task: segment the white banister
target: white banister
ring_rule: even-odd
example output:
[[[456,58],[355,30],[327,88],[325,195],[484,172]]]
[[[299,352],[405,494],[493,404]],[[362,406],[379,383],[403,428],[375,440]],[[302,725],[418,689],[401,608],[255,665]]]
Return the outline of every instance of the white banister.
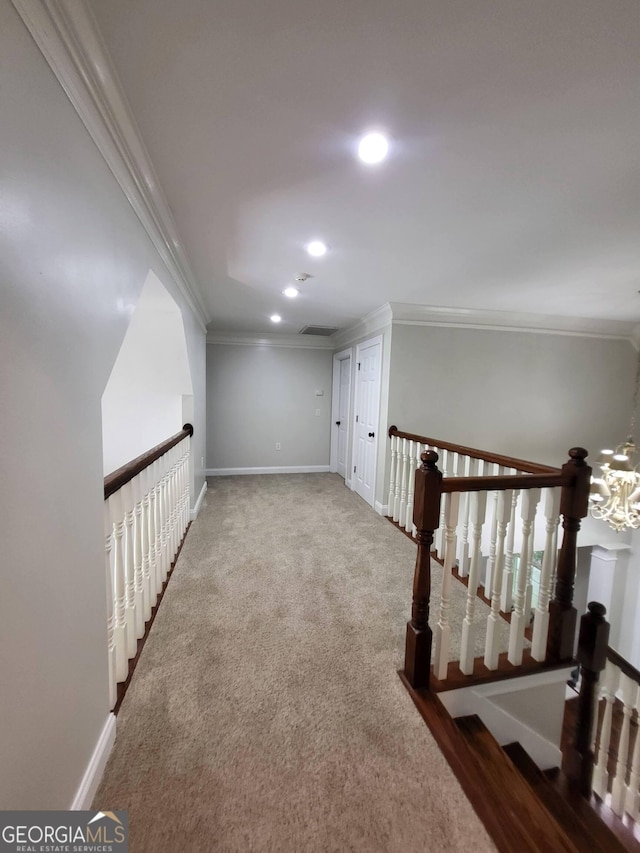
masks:
[[[487,619],[487,629],[484,662],[486,667],[491,670],[497,669],[499,654],[499,638],[498,631],[500,623],[500,599],[502,588],[502,576],[504,564],[505,537],[511,513],[512,497],[512,490],[505,490],[498,493],[496,512],[496,552],[491,591],[491,611]]]
[[[117,700],[117,683],[125,681],[129,673],[129,660],[137,653],[137,640],[145,635],[145,623],[149,620],[189,524],[190,510],[189,466],[190,450],[190,435],[173,437],[175,442],[160,456],[131,474],[127,471],[134,463],[124,467],[105,479],[104,523],[107,600],[107,639],[110,707],[114,707]]]
[[[549,626],[549,605],[552,593],[552,580],[557,560],[557,535],[561,492],[561,488],[547,488],[545,492],[544,514],[545,518],[545,541],[537,606],[535,610],[531,651],[532,657],[538,661],[544,661],[546,656],[546,649]]]
[[[525,635],[525,629],[528,623],[529,611],[526,606],[527,594],[527,588],[529,584],[533,542],[532,529],[541,493],[540,489],[524,489],[522,493],[521,504],[522,534],[521,554],[516,582],[516,592],[511,620],[508,655],[509,662],[516,665],[522,664]]]
[[[407,492],[407,486],[409,462],[408,451],[408,447],[409,441],[403,437],[402,442],[402,461],[401,459],[402,470],[400,502],[398,522],[400,527],[404,527],[406,522]]]
[[[459,492],[445,494],[445,544],[442,574],[442,584],[439,617],[435,633],[434,660],[434,671],[437,678],[442,679],[446,678],[449,658],[450,636],[451,632],[450,621],[452,572],[455,560],[456,546],[456,530],[458,519],[460,496]]]
[[[482,559],[481,549],[482,529],[486,514],[487,492],[483,491],[471,493],[469,504],[469,514],[471,537],[471,554],[465,613],[462,629],[460,664],[461,671],[467,675],[472,674],[475,651],[476,627],[474,619],[479,576]]]

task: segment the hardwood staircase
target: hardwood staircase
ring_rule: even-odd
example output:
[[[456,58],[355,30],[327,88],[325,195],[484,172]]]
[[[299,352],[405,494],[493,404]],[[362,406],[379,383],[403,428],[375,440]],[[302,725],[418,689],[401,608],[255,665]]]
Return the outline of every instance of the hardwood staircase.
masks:
[[[413,699],[461,784],[463,789],[499,850],[508,853],[527,851],[531,853],[554,853],[564,851],[568,853],[640,851],[640,846],[631,829],[620,821],[594,797],[593,804],[573,791],[561,770],[541,771],[518,742],[501,747],[477,715],[452,718],[434,693],[409,689]]]

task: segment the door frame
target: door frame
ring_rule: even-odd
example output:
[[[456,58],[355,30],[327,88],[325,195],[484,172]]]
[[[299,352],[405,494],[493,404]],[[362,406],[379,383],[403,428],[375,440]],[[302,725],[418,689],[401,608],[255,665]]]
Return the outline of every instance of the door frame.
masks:
[[[352,395],[353,353],[354,348],[350,347],[333,355],[332,399],[330,445],[330,471],[337,474],[338,438],[338,431],[334,425],[338,418],[339,410],[340,378],[340,362],[349,359],[349,379],[347,425],[347,432],[346,451],[348,456],[349,446],[349,433],[351,429]],[[350,487],[351,481],[349,474],[349,460],[348,457],[345,461],[345,484]]]
[[[351,468],[356,455],[356,448],[357,436],[355,419],[356,415],[355,409],[357,404],[359,387],[359,373],[357,366],[361,349],[379,343],[380,347],[380,355],[377,402],[377,420],[375,429],[376,435],[376,451],[374,455],[373,478],[373,499],[370,505],[375,508],[375,499],[377,480],[380,415],[380,405],[382,394],[382,379],[384,335],[378,335],[360,342],[356,345],[353,365],[355,376],[354,388],[351,424],[352,434],[350,467],[349,471],[351,478],[350,488],[355,491],[355,477],[351,476]]]

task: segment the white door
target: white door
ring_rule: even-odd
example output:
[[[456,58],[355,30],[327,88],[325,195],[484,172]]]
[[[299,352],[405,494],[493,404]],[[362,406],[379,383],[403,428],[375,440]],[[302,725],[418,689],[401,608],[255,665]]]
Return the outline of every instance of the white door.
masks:
[[[378,433],[381,369],[382,338],[378,338],[358,346],[356,352],[356,405],[354,431],[353,476],[353,487],[359,495],[373,507],[374,501]]]
[[[347,446],[347,440],[349,421],[349,408],[351,365],[351,357],[349,356],[339,361],[338,417],[335,424],[337,431],[337,460],[336,465],[338,474],[344,479],[346,478]]]

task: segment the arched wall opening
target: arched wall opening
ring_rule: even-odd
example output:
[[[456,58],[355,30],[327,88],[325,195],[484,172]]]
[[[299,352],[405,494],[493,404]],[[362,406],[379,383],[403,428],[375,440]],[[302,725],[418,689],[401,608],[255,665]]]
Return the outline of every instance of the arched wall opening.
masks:
[[[182,315],[178,306],[154,273],[149,272],[102,397],[103,468],[106,475],[178,432],[184,423],[193,420],[193,389]]]

